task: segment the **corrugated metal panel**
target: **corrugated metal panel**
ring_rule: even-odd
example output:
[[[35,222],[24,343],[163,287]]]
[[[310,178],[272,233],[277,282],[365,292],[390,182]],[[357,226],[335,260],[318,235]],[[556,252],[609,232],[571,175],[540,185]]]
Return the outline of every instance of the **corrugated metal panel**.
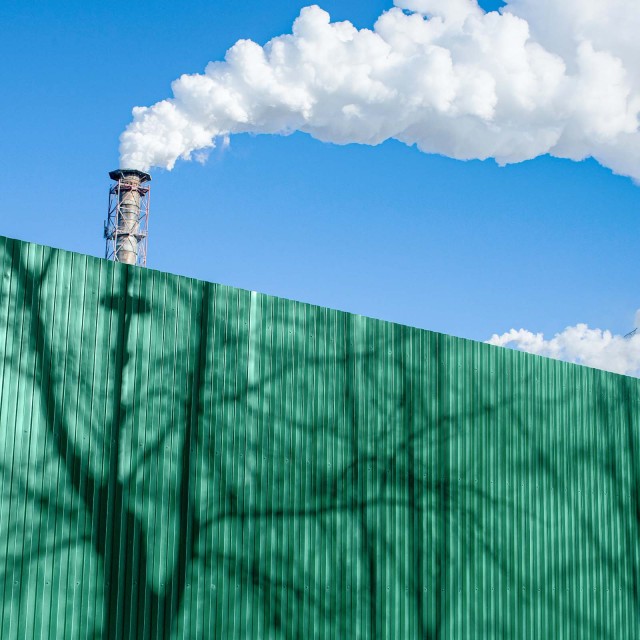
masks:
[[[0,238],[0,637],[7,638],[482,638],[640,638],[640,526],[637,380],[420,330]]]

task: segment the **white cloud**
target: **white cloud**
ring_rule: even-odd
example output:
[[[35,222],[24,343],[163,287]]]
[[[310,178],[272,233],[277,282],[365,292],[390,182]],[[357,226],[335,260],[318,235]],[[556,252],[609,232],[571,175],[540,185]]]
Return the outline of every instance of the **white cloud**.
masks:
[[[503,165],[547,154],[579,160],[591,156],[614,171],[640,179],[640,37],[640,15],[636,0],[510,0],[502,13],[485,13],[474,0],[395,0],[395,6],[381,16],[372,30],[357,30],[350,22],[331,23],[329,15],[316,5],[303,9],[290,34],[277,37],[263,47],[245,39],[238,42],[227,52],[224,62],[211,62],[202,74],[184,75],[173,83],[173,96],[152,106],[134,108],[133,120],[121,137],[121,165],[144,169],[156,166],[172,168],[178,158],[203,157],[193,153],[214,147],[218,139],[242,132],[284,134],[300,130],[326,142],[376,144],[392,137],[422,150],[461,159],[494,158]]]
[[[613,334],[609,330],[591,329],[585,324],[578,324],[565,330],[548,340],[540,333],[533,333],[524,329],[517,330],[513,329],[501,335],[495,334],[487,342],[495,346],[512,347],[526,352],[585,365],[617,373],[640,376],[640,332],[628,338]],[[636,323],[640,322],[640,310],[636,317]]]

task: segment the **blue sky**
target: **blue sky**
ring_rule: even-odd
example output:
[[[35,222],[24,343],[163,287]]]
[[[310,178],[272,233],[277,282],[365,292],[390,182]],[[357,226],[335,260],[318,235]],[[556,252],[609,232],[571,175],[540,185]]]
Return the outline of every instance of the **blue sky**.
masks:
[[[522,327],[551,334],[579,321],[623,333],[631,329],[639,303],[636,280],[637,239],[640,231],[640,188],[593,162],[574,163],[546,157],[501,169],[493,162],[462,162],[423,154],[394,141],[373,147],[325,145],[300,133],[288,137],[237,135],[226,151],[214,151],[206,165],[181,162],[173,172],[154,171],[149,263],[151,267],[484,341],[493,333]],[[130,120],[131,107],[150,104],[170,95],[170,82],[183,73],[201,72],[209,60],[219,60],[236,40],[247,37],[261,43],[288,30],[304,2],[158,2],[62,3],[5,0],[0,6],[3,98],[0,111],[4,125],[0,143],[4,165],[1,175],[0,234],[99,256],[103,254],[102,225],[107,208],[108,171],[118,165],[118,136]],[[350,19],[357,27],[369,27],[390,2],[329,0],[319,3],[337,20]],[[482,3],[487,10],[502,3]]]

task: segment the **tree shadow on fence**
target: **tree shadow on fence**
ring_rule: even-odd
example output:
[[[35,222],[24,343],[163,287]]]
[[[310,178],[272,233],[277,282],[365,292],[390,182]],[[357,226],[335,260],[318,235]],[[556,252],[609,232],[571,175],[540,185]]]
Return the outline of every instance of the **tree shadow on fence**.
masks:
[[[6,336],[0,415],[3,443],[0,541],[1,637],[208,638],[351,638],[550,637],[579,627],[583,637],[615,637],[637,628],[635,613],[604,615],[619,587],[638,608],[638,545],[637,386],[635,381],[583,373],[595,396],[578,407],[560,378],[543,381],[545,361],[420,331],[156,273],[104,266],[97,276],[77,256],[74,271],[59,254],[15,244],[1,256],[11,284],[4,284]],[[623,550],[612,548],[600,517],[613,511]],[[598,605],[589,613],[586,597],[565,591],[585,583],[596,588]],[[15,378],[19,401],[7,400]],[[586,504],[587,485],[596,498]],[[606,378],[609,390],[595,388]],[[581,428],[587,412],[591,427]]]

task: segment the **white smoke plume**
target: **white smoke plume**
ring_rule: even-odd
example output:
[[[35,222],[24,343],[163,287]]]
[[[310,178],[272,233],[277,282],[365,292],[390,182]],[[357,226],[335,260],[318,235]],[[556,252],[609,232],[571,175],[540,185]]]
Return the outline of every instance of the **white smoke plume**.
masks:
[[[238,133],[285,134],[301,130],[322,141],[375,145],[392,138],[425,151],[462,159],[494,159],[501,164],[519,162],[544,154],[577,160],[593,157],[614,171],[640,180],[640,13],[637,0],[512,0],[499,12],[484,12],[474,0],[394,0],[395,6],[381,15],[372,29],[357,29],[349,22],[330,23],[330,16],[318,6],[305,7],[293,25],[293,34],[276,37],[263,47],[249,40],[240,40],[227,53],[224,62],[210,62],[203,74],[184,75],[172,84],[173,96],[150,107],[135,107],[132,122],[121,136],[121,166],[147,170],[153,166],[171,169],[177,160],[199,157],[219,141]]]
[[[530,353],[576,363],[617,373],[640,377],[640,332],[628,337],[613,334],[609,330],[591,329],[585,324],[578,324],[555,335],[552,339],[546,340],[543,334],[531,332],[523,329],[517,330],[513,329],[501,335],[495,334],[486,342],[496,346],[511,347]],[[640,326],[640,309],[636,315],[636,326]]]

